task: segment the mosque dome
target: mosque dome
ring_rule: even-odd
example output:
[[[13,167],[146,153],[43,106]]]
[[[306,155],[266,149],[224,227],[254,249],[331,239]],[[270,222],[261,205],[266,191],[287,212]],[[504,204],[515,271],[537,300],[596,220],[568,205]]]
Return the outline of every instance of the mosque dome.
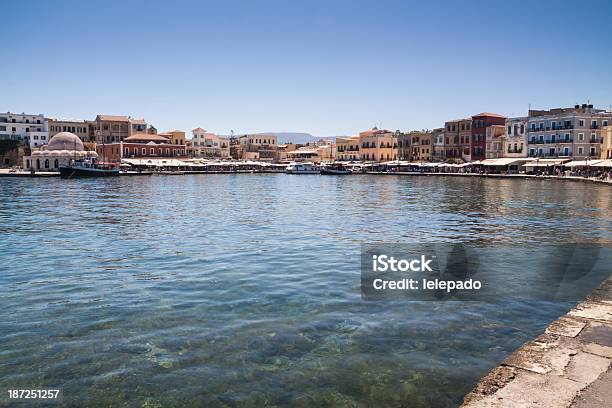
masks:
[[[46,150],[55,150],[84,151],[84,147],[82,142],[78,136],[72,133],[68,132],[60,132],[53,136],[49,141],[47,145]]]

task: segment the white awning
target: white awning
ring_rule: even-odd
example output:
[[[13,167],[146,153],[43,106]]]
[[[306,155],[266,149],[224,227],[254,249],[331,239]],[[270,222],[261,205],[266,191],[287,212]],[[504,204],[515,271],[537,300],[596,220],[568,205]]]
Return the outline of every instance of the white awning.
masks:
[[[580,161],[574,161],[567,163],[564,164],[564,166],[571,167],[581,167],[592,166],[596,164],[601,162],[601,160],[582,160]]]
[[[572,159],[538,159],[540,160],[535,160],[528,162],[523,165],[525,167],[542,167],[559,166],[564,164],[571,160]]]
[[[514,164],[522,163],[528,161],[528,159],[524,158],[497,158],[495,159],[487,159],[483,160],[480,164],[487,166],[508,166]]]
[[[612,159],[607,159],[598,162],[595,164],[592,165],[595,167],[607,167],[612,168]]]

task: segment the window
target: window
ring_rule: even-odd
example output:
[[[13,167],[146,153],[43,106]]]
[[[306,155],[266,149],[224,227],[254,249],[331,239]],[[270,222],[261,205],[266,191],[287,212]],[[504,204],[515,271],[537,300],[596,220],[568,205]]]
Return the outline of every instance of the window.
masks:
[[[582,155],[583,153],[583,149],[584,148],[580,147],[578,149],[578,154]]]
[[[578,135],[578,139],[579,141],[583,141],[584,139],[584,135],[583,133],[579,133]]]
[[[580,127],[584,127],[585,123],[586,122],[582,119],[579,120],[579,125]]]

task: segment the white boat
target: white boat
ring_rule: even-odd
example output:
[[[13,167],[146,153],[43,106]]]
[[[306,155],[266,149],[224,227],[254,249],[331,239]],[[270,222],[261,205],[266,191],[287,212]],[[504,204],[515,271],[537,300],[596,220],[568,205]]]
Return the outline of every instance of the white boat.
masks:
[[[286,174],[319,174],[320,172],[319,167],[311,163],[290,163],[286,169]]]

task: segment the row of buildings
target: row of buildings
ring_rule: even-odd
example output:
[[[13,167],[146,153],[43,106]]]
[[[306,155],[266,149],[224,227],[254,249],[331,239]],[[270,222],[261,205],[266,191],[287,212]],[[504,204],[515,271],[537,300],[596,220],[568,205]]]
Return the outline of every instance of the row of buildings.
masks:
[[[579,160],[612,158],[612,110],[597,109],[588,103],[571,107],[546,110],[529,110],[527,116],[510,118],[494,113],[481,113],[465,118],[446,121],[443,127],[432,130],[404,132],[373,128],[350,137],[337,137],[335,142],[323,140],[305,145],[288,143],[280,144],[274,134],[264,134],[223,137],[200,128],[192,129],[190,140],[182,130],[160,131],[143,119],[114,115],[97,115],[94,120],[59,119],[30,114],[0,113],[0,140],[11,140],[23,144],[33,150],[44,150],[47,143],[54,135],[64,132],[75,134],[83,143],[85,150],[96,151],[103,161],[117,163],[126,158],[153,158],[170,157],[185,158],[236,159],[272,162],[295,161],[327,161],[331,160],[377,162],[400,160],[405,161],[422,161],[466,162],[499,158],[552,158],[565,157]]]
[[[94,151],[102,162],[119,163],[124,159],[187,158],[219,159],[224,160],[230,159],[275,162],[298,160],[325,161],[334,159],[335,145],[330,141],[321,141],[304,145],[290,143],[279,144],[275,135],[270,134],[245,135],[234,137],[222,137],[199,127],[191,131],[191,138],[187,139],[185,131],[175,130],[161,132],[143,119],[136,119],[129,116],[111,115],[97,115],[93,121],[84,120],[48,118],[41,114],[19,114],[7,112],[0,115],[0,143],[8,141],[20,146],[12,156],[3,155],[2,166],[18,165],[22,162],[35,170],[53,170],[69,156],[68,151]],[[49,143],[56,135],[54,146],[48,147]],[[68,146],[71,142],[77,146]]]
[[[508,118],[494,113],[482,113],[466,118],[446,121],[443,128],[405,133],[398,131],[380,130],[375,128],[355,136],[336,139],[337,147],[337,159],[344,161],[378,161],[382,162],[392,160],[466,162],[499,158],[553,158],[564,157],[578,159],[605,159],[612,158],[612,110],[595,109],[590,103],[567,108],[559,108],[547,110],[530,110],[525,117]]]

